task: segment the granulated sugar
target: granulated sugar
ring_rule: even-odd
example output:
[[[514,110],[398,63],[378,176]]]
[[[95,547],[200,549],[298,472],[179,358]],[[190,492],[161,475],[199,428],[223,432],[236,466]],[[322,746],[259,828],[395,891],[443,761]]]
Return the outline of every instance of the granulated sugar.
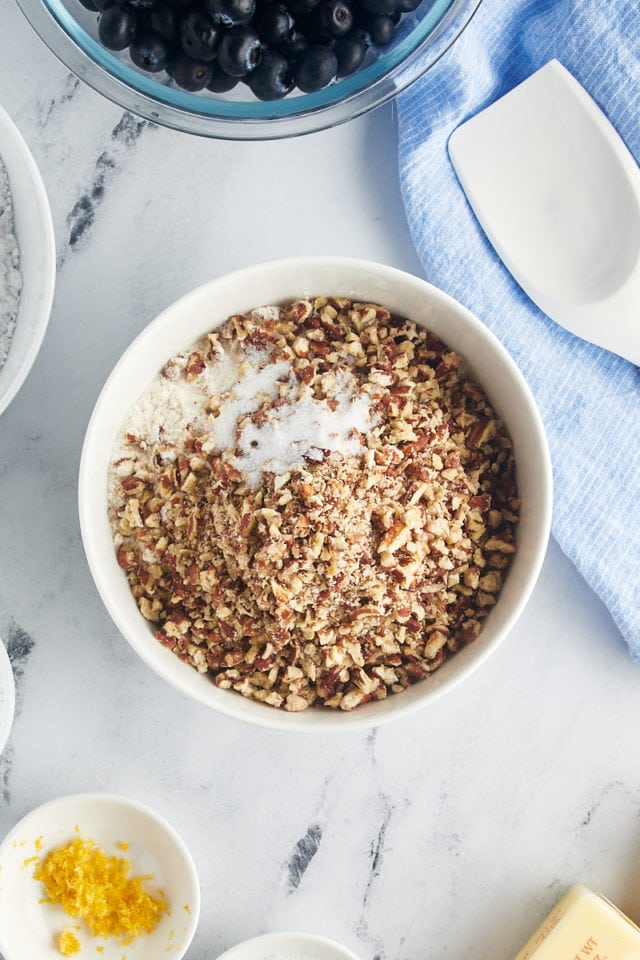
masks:
[[[14,219],[12,195],[6,168],[0,158],[0,370],[6,361],[14,333],[22,286],[19,250],[14,230]]]
[[[337,451],[346,456],[361,454],[364,447],[357,434],[364,434],[372,425],[369,396],[354,398],[355,380],[351,384],[345,376],[338,381],[336,394],[330,406],[327,399],[317,400],[309,389],[301,393],[294,377],[288,381],[282,394],[286,401],[272,410],[270,417],[263,423],[247,422],[238,432],[237,447],[239,455],[232,461],[235,468],[247,474],[250,484],[258,484],[262,472],[266,470],[277,475],[304,464],[306,459],[322,461],[326,452]]]

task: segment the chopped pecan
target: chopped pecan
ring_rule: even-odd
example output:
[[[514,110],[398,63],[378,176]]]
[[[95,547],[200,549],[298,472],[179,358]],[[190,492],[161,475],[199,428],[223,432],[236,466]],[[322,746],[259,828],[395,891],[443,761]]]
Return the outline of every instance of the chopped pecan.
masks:
[[[143,616],[154,624],[157,640],[222,688],[293,713],[315,705],[345,711],[399,692],[426,678],[454,652],[475,639],[499,595],[515,550],[519,507],[511,442],[481,388],[466,376],[464,361],[431,333],[379,306],[337,297],[320,297],[231,316],[221,329],[170,360],[162,370],[163,388],[181,393],[176,411],[187,395],[202,403],[168,431],[160,428],[164,407],[145,432],[137,415],[124,426],[109,476],[110,512],[118,559]],[[276,447],[278,419],[292,399],[323,404],[338,424],[348,396],[368,404],[371,419],[348,451],[312,446],[301,467],[267,463],[256,484],[239,455],[239,433],[250,424],[257,434],[269,428]],[[251,394],[249,381],[238,394],[213,392],[215,364],[235,362],[239,379],[257,369],[263,370],[270,364],[285,374]],[[227,437],[223,448],[214,441],[218,430]]]

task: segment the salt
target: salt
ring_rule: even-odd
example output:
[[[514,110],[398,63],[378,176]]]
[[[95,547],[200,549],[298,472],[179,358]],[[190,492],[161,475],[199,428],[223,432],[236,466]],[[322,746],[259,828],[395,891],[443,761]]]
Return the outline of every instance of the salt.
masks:
[[[14,219],[13,202],[8,175],[4,164],[0,158],[0,370],[5,365],[14,333],[22,286],[22,278],[20,270],[20,255],[14,228]]]

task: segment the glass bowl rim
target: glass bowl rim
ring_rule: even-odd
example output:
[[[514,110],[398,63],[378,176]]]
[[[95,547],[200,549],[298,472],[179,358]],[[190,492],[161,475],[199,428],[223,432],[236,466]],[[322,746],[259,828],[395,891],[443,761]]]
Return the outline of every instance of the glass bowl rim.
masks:
[[[308,94],[273,102],[248,102],[226,101],[181,91],[119,60],[96,41],[78,24],[61,0],[17,0],[18,5],[37,34],[64,65],[92,88],[123,108],[154,123],[192,134],[230,140],[271,140],[311,133],[345,122],[388,101],[433,66],[463,32],[483,0],[438,0],[431,9],[441,8],[441,15],[432,22],[427,17],[392,49],[373,64],[315,94]]]

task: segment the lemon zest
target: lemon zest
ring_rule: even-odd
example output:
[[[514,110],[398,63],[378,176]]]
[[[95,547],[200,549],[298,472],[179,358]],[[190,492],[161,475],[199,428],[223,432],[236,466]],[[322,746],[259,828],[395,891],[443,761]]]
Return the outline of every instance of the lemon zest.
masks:
[[[70,927],[65,927],[58,938],[58,948],[60,953],[64,956],[72,956],[81,951],[81,942]]]
[[[106,855],[93,840],[79,837],[49,852],[32,875],[43,884],[48,902],[58,904],[73,918],[83,920],[93,936],[118,938],[123,945],[129,944],[140,935],[150,933],[169,909],[164,894],[159,890],[154,896],[144,889],[144,882],[152,880],[151,876],[129,877],[131,865],[125,858]]]

